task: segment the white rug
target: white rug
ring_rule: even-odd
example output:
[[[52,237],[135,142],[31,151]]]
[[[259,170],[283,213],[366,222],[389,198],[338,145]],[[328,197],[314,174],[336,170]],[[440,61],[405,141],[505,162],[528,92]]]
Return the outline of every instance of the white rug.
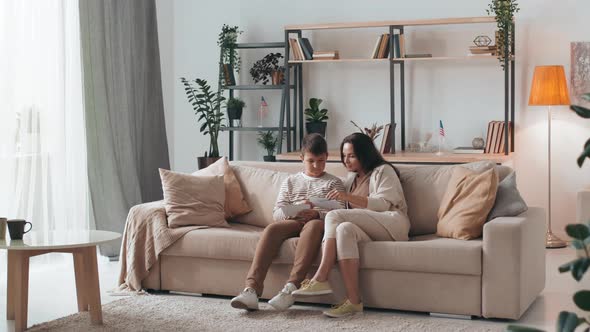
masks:
[[[386,310],[367,310],[362,314],[339,319],[333,319],[323,316],[321,312],[328,307],[317,305],[295,305],[290,310],[282,312],[275,311],[265,302],[261,302],[261,311],[248,312],[232,308],[227,298],[174,295],[161,295],[133,296],[103,305],[103,326],[91,326],[88,313],[80,313],[31,327],[29,331],[208,331],[320,331],[343,330],[358,331],[362,330],[373,331],[435,331],[439,332],[452,331],[503,331],[508,323],[483,320],[466,320],[430,317],[429,315]]]

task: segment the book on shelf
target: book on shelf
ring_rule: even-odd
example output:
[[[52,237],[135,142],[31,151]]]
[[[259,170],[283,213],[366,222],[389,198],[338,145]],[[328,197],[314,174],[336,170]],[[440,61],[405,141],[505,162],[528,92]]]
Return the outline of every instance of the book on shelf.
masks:
[[[387,33],[381,35],[380,40],[379,46],[377,54],[375,58],[379,59],[382,58],[387,58],[389,54],[389,34]]]
[[[458,154],[482,154],[484,153],[484,149],[477,149],[470,147],[458,147],[453,150],[453,153]]]
[[[223,74],[226,87],[227,86],[232,86],[236,85],[235,76],[234,77],[233,66],[230,64],[223,64]]]
[[[492,121],[488,123],[488,129],[486,137],[485,153],[503,153],[505,149],[505,125],[504,121]],[[510,143],[513,128],[512,127],[512,123],[508,121],[509,152],[511,149],[511,141]]]
[[[305,57],[302,50],[298,39],[292,38],[290,38],[289,41],[292,51],[293,59],[297,61],[301,61],[305,60]]]
[[[475,55],[490,55],[495,53],[496,51],[496,47],[494,46],[469,46],[470,54]]]
[[[310,60],[312,59],[307,59],[307,56],[306,58],[305,53],[301,44],[301,40],[302,39],[299,38],[295,39],[296,48],[297,48],[299,55],[302,61],[303,60]]]
[[[313,52],[314,52],[313,48],[310,43],[308,38],[299,38],[300,45],[302,46],[304,55],[306,60],[313,60]]]
[[[403,33],[402,32],[399,36],[400,52],[400,57],[402,58],[406,57],[405,42],[405,38]]]
[[[314,51],[313,55],[313,59],[316,60],[322,60],[339,59],[339,52],[337,51]]]
[[[428,53],[418,53],[414,54],[405,54],[404,57],[407,58],[431,58],[432,56],[432,54]]]
[[[394,46],[394,52],[393,57],[396,58],[401,58],[402,56],[401,57],[400,39],[400,35],[398,34],[394,34],[393,38]]]
[[[381,40],[383,35],[382,35],[378,37],[376,41],[373,49],[371,54],[371,58],[373,59],[377,59],[378,57],[378,52],[381,44]]]

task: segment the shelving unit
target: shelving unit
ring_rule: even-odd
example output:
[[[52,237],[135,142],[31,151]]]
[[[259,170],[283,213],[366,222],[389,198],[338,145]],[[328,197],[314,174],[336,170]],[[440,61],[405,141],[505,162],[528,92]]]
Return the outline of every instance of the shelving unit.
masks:
[[[242,85],[224,86],[220,75],[218,86],[219,91],[228,90],[230,99],[234,97],[234,90],[247,91],[276,90],[281,91],[282,95],[280,109],[280,122],[279,126],[273,127],[234,127],[230,120],[229,126],[221,127],[220,131],[225,132],[229,132],[229,160],[233,160],[234,148],[234,131],[243,132],[274,131],[281,132],[296,129],[289,125],[286,127],[282,126],[284,114],[289,118],[291,117],[291,109],[285,106],[285,102],[289,99],[292,90],[295,98],[301,94],[302,87],[302,83],[295,80],[295,84],[287,84],[289,75],[285,75],[285,84],[277,85],[264,85],[260,84]],[[255,49],[278,48],[285,48],[285,42],[264,42],[262,43],[236,43],[236,49]],[[295,68],[295,77],[297,77],[298,65],[285,64],[285,73],[289,73],[291,68]],[[293,146],[289,143],[287,148],[289,152],[297,146]],[[223,68],[220,60],[220,73],[223,73]],[[279,145],[279,153],[282,152]],[[224,49],[220,49],[221,54]]]
[[[392,153],[396,153],[395,131],[394,122],[396,122],[396,102],[395,98],[396,80],[399,79],[400,103],[399,115],[400,119],[398,128],[401,128],[401,150],[405,152],[406,140],[405,95],[406,91],[405,82],[405,62],[411,62],[454,61],[497,60],[497,56],[485,55],[463,56],[450,56],[415,58],[393,58],[394,50],[394,33],[404,34],[404,28],[419,26],[453,25],[466,24],[496,24],[495,17],[468,17],[464,18],[449,18],[418,20],[379,21],[373,22],[337,23],[290,25],[285,26],[285,66],[290,64],[302,66],[306,64],[367,62],[380,63],[389,63],[390,120],[391,129]],[[389,38],[389,57],[385,59],[357,59],[309,60],[301,60],[297,61],[289,59],[290,53],[289,36],[294,33],[300,38],[304,30],[346,29],[369,28],[380,28],[388,28]],[[512,54],[512,57],[504,57],[504,124],[505,156],[514,151],[514,130],[509,131],[513,134],[508,136],[509,121],[515,129],[515,74],[514,41],[513,37],[512,44],[508,45],[508,39],[502,46],[505,54]],[[285,111],[288,115],[290,111],[289,96],[287,96]],[[395,65],[399,66],[399,77],[395,73]],[[300,113],[300,128],[303,121]],[[512,24],[512,32],[516,26]],[[303,75],[300,69],[298,75]],[[480,161],[486,157],[479,157]],[[302,138],[302,129],[299,137]],[[282,159],[279,155],[277,159]],[[478,158],[473,156],[469,158]]]

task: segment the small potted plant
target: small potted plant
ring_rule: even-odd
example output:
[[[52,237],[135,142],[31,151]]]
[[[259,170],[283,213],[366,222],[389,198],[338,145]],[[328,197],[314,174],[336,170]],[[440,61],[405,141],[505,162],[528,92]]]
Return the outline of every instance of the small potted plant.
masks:
[[[265,131],[260,131],[258,134],[259,136],[257,140],[260,146],[261,146],[267,151],[267,155],[262,157],[265,162],[275,162],[276,158],[274,154],[276,150],[278,142],[278,134],[275,136],[272,131],[263,132]]]
[[[224,24],[220,33],[218,37],[217,45],[221,47],[220,61],[220,65],[227,64],[231,64],[236,70],[238,73],[240,70],[241,60],[237,51],[236,47],[238,37],[243,31],[239,30],[239,26],[229,26]]]
[[[185,88],[185,92],[189,101],[198,117],[198,122],[202,122],[200,132],[205,135],[209,135],[210,141],[209,151],[205,153],[204,157],[198,157],[198,168],[201,169],[206,167],[218,160],[220,157],[219,152],[218,139],[220,130],[224,116],[221,110],[221,106],[225,98],[218,92],[213,92],[207,81],[202,79],[198,79],[190,81],[181,76],[181,81]],[[196,83],[196,88],[193,83]]]
[[[263,58],[255,62],[250,70],[250,73],[255,83],[261,82],[264,86],[268,83],[270,78],[273,85],[278,85],[283,83],[284,67],[279,65],[279,60],[283,58],[283,55],[280,53],[269,53]]]
[[[242,100],[238,98],[229,98],[226,105],[227,106],[228,120],[230,121],[230,125],[232,125],[234,119],[235,120],[241,120],[243,109],[245,106],[245,102]]]
[[[305,109],[304,113],[306,117],[306,130],[308,134],[314,133],[318,133],[325,137],[327,123],[326,122],[329,118],[327,115],[328,109],[320,109],[319,106],[322,102],[322,99],[314,98],[310,98],[309,103],[309,108]]]
[[[505,51],[505,43],[508,42],[508,57],[512,56],[510,44],[511,45],[514,37],[513,24],[514,16],[520,9],[516,0],[492,0],[485,12],[489,15],[495,15],[498,29],[496,36],[496,45],[498,58],[501,63],[502,68],[504,69]],[[509,36],[506,41],[505,36]]]

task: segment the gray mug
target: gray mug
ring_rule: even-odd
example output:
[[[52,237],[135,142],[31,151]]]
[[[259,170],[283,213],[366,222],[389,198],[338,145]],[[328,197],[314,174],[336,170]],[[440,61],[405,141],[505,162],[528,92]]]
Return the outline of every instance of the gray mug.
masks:
[[[32,229],[32,224],[22,219],[14,219],[10,220],[7,220],[8,229],[10,234],[11,240],[20,240],[22,239],[24,234],[28,232]],[[29,223],[29,229],[25,231],[25,225]]]

